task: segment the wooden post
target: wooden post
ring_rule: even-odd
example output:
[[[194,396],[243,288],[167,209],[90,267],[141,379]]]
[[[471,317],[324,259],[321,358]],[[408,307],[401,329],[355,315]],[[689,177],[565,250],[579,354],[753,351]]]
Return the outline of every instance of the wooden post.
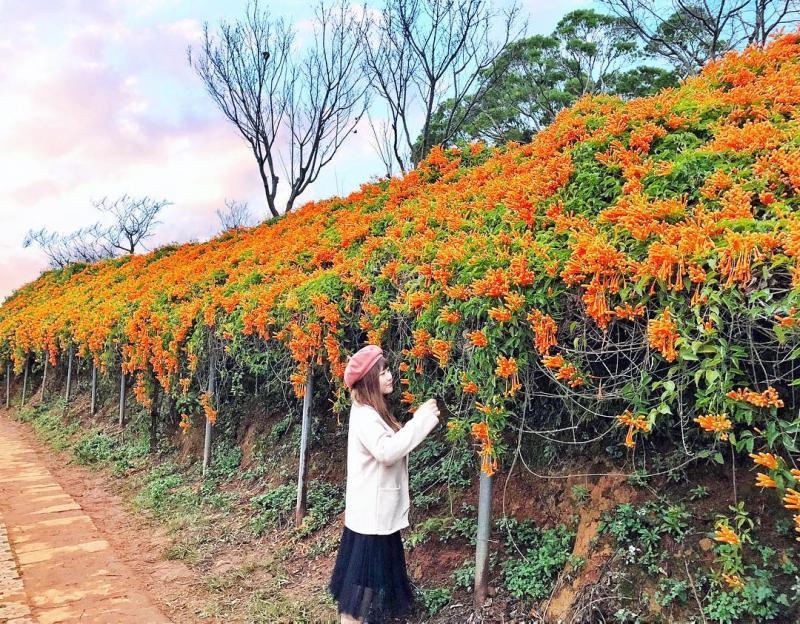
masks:
[[[44,365],[43,374],[42,385],[40,391],[40,402],[44,401],[46,382],[49,360],[48,353],[46,350],[43,355],[43,367]]]
[[[301,443],[300,448],[299,468],[295,522],[296,527],[300,526],[306,514],[307,489],[308,442],[310,431],[310,425],[311,421],[310,414],[313,392],[313,368],[309,365],[305,390],[302,413]]]
[[[125,369],[121,369],[120,385],[119,406],[119,411],[118,422],[120,427],[123,427],[125,423],[125,405],[126,383],[126,376],[124,370]]]
[[[97,406],[96,401],[96,392],[97,372],[97,368],[95,363],[93,362],[92,370],[91,387],[90,412],[91,415],[95,415]]]
[[[30,357],[26,353],[25,368],[24,367],[23,385],[21,403],[21,407],[24,407],[26,398],[28,378],[29,373],[30,361]]]
[[[6,369],[6,408],[8,409],[10,406],[10,386],[11,370],[11,366],[10,362],[7,362]]]
[[[66,384],[65,397],[67,403],[69,403],[70,398],[72,377],[73,361],[74,355],[73,348],[74,347],[70,346],[68,357],[68,367]]]
[[[474,605],[476,609],[482,609],[488,593],[488,550],[491,528],[492,482],[493,478],[481,470],[480,477],[477,540],[476,547],[476,555]]]
[[[206,417],[202,473],[204,477],[210,461],[211,457],[211,443],[213,426],[209,419]],[[215,390],[215,374],[216,370],[215,365],[213,351],[209,348],[209,372],[208,391],[209,399],[213,405]]]

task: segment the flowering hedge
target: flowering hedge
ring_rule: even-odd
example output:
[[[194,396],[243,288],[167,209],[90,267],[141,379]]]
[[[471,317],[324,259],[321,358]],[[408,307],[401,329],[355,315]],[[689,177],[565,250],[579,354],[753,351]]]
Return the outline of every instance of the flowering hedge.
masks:
[[[586,97],[564,112],[529,144],[437,150],[405,177],[367,184],[349,196],[307,204],[296,212],[248,230],[229,232],[209,242],[162,248],[152,253],[48,272],[15,293],[0,309],[0,356],[11,357],[19,371],[29,353],[56,359],[70,344],[104,368],[120,360],[125,370],[138,375],[137,398],[147,401],[149,370],[172,396],[201,395],[198,379],[210,334],[224,345],[225,357],[247,375],[268,375],[267,392],[280,396],[282,382],[290,380],[301,397],[309,366],[324,375],[338,411],[345,405],[341,379],[347,355],[367,342],[383,344],[402,373],[400,400],[411,408],[432,393],[444,396],[456,416],[448,423],[451,440],[470,434],[479,441],[483,470],[491,474],[508,449],[510,430],[574,442],[612,435],[632,449],[642,437],[680,434],[683,445],[722,462],[711,446],[731,445],[765,467],[758,485],[777,488],[790,509],[796,509],[798,404],[794,381],[797,358],[800,233],[797,195],[800,179],[800,35],[792,34],[712,63],[701,74],[655,96],[625,102],[610,96]],[[203,396],[197,408],[216,414]]]

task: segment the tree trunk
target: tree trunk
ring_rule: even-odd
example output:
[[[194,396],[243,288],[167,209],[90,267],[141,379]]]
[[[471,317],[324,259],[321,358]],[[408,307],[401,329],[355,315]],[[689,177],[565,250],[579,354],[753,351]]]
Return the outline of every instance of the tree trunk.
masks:
[[[313,385],[313,371],[311,366],[309,366],[303,404],[300,454],[295,521],[296,528],[300,526],[306,514],[307,490],[308,440],[309,439],[311,419],[310,414],[310,410],[312,401]]]
[[[65,394],[65,398],[67,405],[70,399],[71,393],[72,372],[73,366],[73,359],[74,355],[72,346],[70,346],[68,357],[68,365],[66,385]]]
[[[478,509],[478,524],[476,550],[476,555],[474,605],[476,609],[482,609],[488,593],[488,549],[491,530],[492,478],[481,470],[480,477],[479,504]]]
[[[119,408],[118,423],[120,427],[124,427],[125,421],[125,413],[126,391],[126,376],[124,370],[121,370],[120,384],[119,403]]]

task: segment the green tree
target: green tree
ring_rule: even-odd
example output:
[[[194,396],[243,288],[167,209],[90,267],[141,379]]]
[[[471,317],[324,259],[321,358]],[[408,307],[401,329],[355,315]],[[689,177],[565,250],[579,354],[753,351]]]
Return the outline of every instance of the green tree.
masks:
[[[583,95],[593,93],[610,93],[628,97],[642,96],[676,82],[675,73],[667,69],[635,64],[644,58],[646,52],[637,45],[629,30],[620,19],[591,10],[578,10],[565,15],[550,36],[537,35],[520,40],[508,46],[490,70],[503,75],[496,85],[479,96],[463,100],[456,105],[464,111],[469,110],[464,124],[452,142],[481,139],[491,143],[511,141],[528,142],[535,132],[552,122],[558,112]],[[434,135],[440,143],[445,138],[440,126],[452,114],[454,100],[447,100],[437,109],[431,120]]]

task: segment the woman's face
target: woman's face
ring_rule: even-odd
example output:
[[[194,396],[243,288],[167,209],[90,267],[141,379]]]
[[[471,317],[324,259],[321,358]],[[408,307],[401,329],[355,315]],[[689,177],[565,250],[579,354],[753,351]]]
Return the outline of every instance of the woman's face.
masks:
[[[379,378],[380,390],[383,395],[387,395],[391,393],[393,389],[393,379],[392,374],[388,367],[384,361],[383,367],[380,373]]]

